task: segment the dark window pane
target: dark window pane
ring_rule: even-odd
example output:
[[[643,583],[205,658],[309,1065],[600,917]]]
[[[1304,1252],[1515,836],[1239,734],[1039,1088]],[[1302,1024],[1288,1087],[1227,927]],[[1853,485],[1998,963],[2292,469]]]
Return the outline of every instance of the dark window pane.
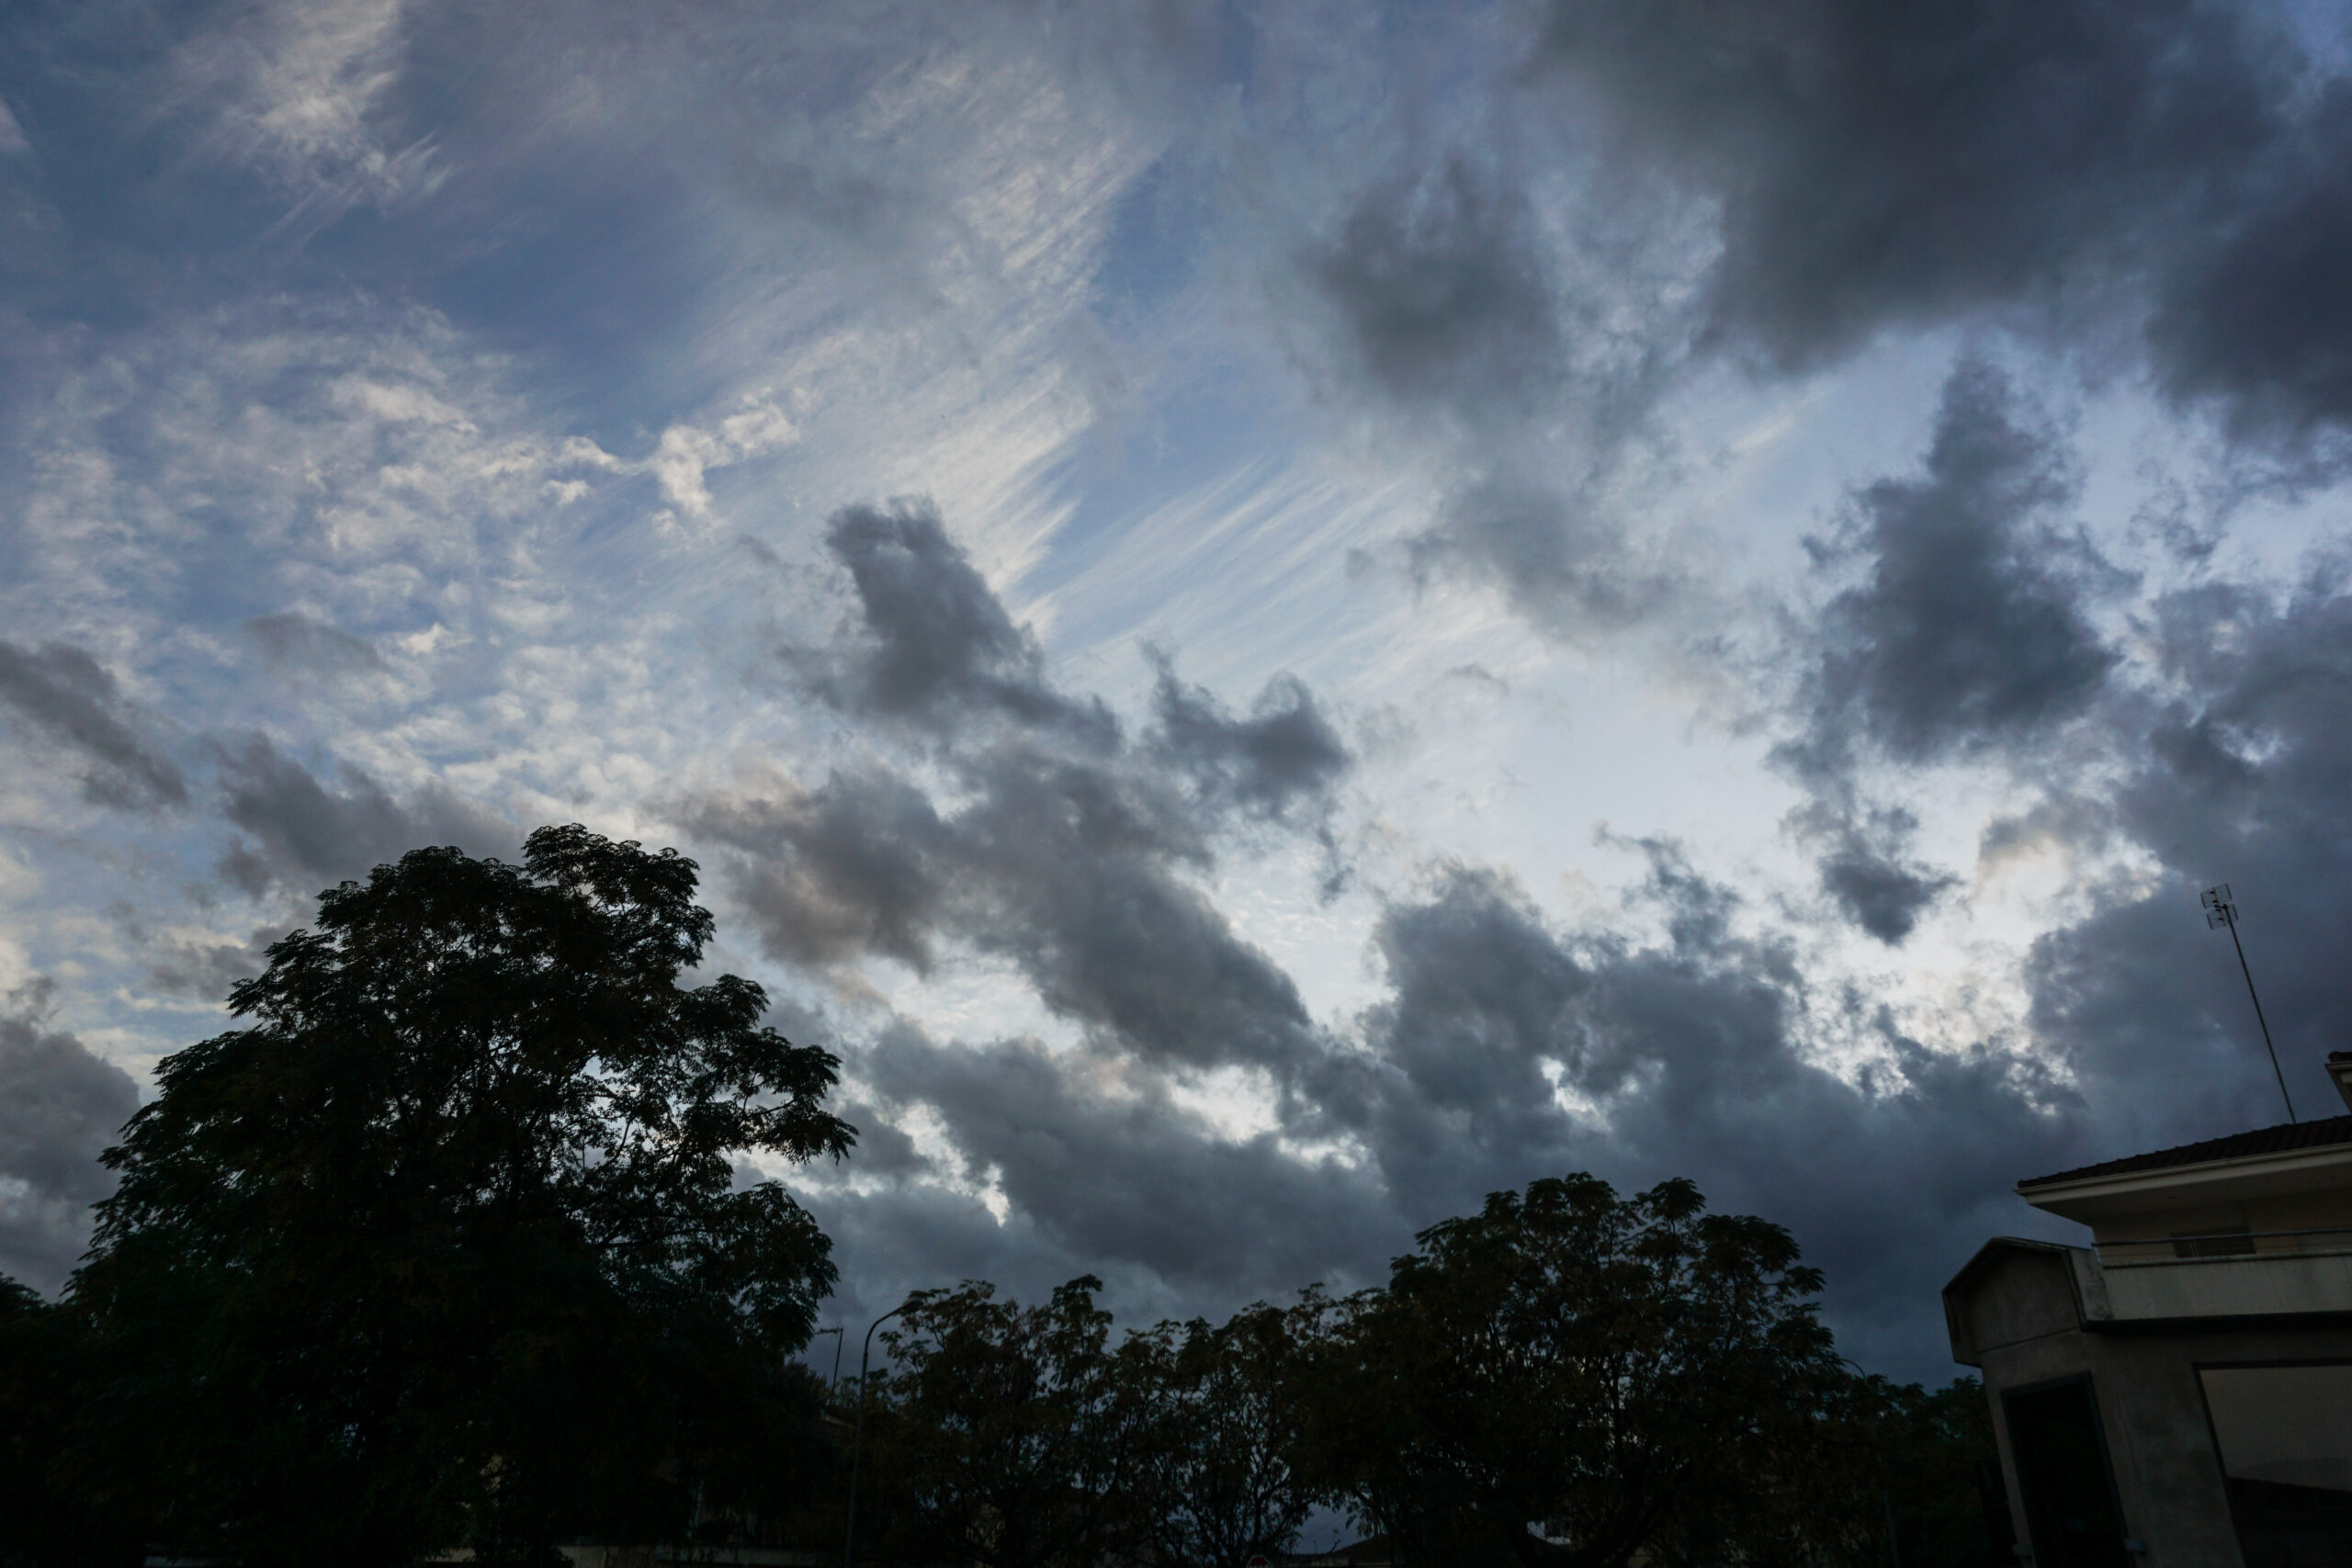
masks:
[[[2228,1485],[2232,1512],[2247,1568],[2336,1568],[2352,1562],[2352,1365],[2315,1365],[2203,1369],[2201,1376]]]

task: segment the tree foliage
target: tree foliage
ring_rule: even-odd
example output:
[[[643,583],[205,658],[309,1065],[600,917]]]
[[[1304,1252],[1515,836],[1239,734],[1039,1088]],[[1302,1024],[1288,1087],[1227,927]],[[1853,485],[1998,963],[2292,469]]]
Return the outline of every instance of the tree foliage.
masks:
[[[1138,1479],[1143,1560],[1170,1568],[1242,1568],[1255,1553],[1275,1554],[1292,1545],[1313,1504],[1297,1466],[1298,1401],[1323,1312],[1323,1298],[1315,1292],[1288,1311],[1256,1303],[1218,1326],[1196,1319],[1179,1329],[1166,1323],[1124,1346],[1119,1368],[1148,1395],[1136,1401],[1150,1413]]]
[[[997,1300],[993,1286],[981,1282],[917,1294],[897,1327],[883,1336],[896,1370],[877,1377],[872,1440],[878,1492],[893,1516],[892,1542],[900,1554],[1001,1568],[1093,1567],[1129,1540],[1151,1414],[1148,1381],[1123,1373],[1110,1339],[1111,1315],[1093,1303],[1102,1281],[1085,1276],[1057,1288],[1048,1303],[1027,1308]],[[1131,1339],[1129,1358],[1142,1353]]]
[[[1815,1564],[1883,1564],[1891,1507],[1907,1562],[1979,1562],[1985,1549],[1974,1467],[1992,1451],[1980,1392],[1970,1382],[1933,1395],[1849,1372],[1814,1312],[1820,1280],[1781,1229],[1754,1217],[1712,1215],[1687,1181],[1623,1198],[1596,1178],[1577,1175],[1490,1196],[1480,1213],[1425,1230],[1384,1286],[1336,1301],[1311,1288],[1290,1308],[1254,1305],[1221,1325],[1162,1323],[1114,1342],[1092,1278],[1070,1281],[1046,1305],[1023,1309],[980,1282],[915,1297],[903,1331],[885,1337],[897,1366],[874,1381],[872,1517],[862,1561],[968,1561],[997,1568],[1235,1568],[1292,1546],[1314,1506],[1343,1507],[1410,1565]]]
[[[1802,1561],[1826,1544],[1808,1483],[1835,1396],[1846,1381],[1814,1308],[1820,1280],[1785,1231],[1756,1218],[1709,1214],[1690,1183],[1673,1180],[1624,1199],[1596,1177],[1574,1176],[1489,1196],[1481,1213],[1431,1226],[1393,1267],[1389,1285],[1343,1303],[1326,1346],[1305,1448],[1311,1473],[1411,1562],[1611,1568],[1632,1562]]]
[[[584,1534],[678,1540],[696,1515],[758,1506],[805,1438],[814,1385],[785,1369],[834,1276],[825,1236],[775,1181],[738,1186],[735,1157],[752,1150],[798,1161],[847,1151],[854,1132],[821,1108],[838,1064],[762,1026],[763,991],[731,975],[682,988],[712,931],[690,861],[573,827],[534,832],[519,866],[429,848],[322,895],[315,925],[272,946],[266,973],[232,991],[232,1012],[252,1022],[164,1059],[156,1095],[104,1157],[121,1175],[69,1298],[92,1326],[107,1366],[101,1414],[147,1478],[153,1529],[176,1551],[244,1562],[401,1562],[462,1542],[490,1560],[548,1560],[556,1540]]]

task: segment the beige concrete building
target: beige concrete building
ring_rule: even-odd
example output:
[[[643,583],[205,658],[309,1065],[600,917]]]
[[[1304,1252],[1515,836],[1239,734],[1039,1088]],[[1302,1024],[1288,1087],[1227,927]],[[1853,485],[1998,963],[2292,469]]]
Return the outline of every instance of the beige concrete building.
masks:
[[[2045,1568],[2273,1568],[2352,1564],[2352,1114],[2263,1129],[2026,1180],[2017,1190],[2027,1203],[2089,1227],[2088,1246],[1995,1238],[1944,1289],[1954,1359],[1981,1370],[1993,1413],[2018,1554]],[[2336,1053],[2328,1066],[2352,1108],[2352,1053]]]

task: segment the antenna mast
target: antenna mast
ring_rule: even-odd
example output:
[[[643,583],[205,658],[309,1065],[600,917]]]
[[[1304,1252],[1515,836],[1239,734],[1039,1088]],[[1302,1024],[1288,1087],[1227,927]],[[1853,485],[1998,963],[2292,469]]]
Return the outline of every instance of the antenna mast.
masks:
[[[2291,1123],[2298,1121],[2267,1025],[2237,931],[2237,913],[2228,884],[2207,888],[2200,897],[2209,927],[2224,926],[2229,929],[2246,981],[2256,1014]]]

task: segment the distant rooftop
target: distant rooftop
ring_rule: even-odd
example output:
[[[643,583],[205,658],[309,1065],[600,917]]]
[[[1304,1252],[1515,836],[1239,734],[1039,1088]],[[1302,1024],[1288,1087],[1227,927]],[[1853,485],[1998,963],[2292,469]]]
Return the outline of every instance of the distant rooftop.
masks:
[[[2066,1181],[2352,1143],[2352,1113],[2328,1119],[2277,1125],[2099,1163],[2019,1181],[2019,1190]]]

